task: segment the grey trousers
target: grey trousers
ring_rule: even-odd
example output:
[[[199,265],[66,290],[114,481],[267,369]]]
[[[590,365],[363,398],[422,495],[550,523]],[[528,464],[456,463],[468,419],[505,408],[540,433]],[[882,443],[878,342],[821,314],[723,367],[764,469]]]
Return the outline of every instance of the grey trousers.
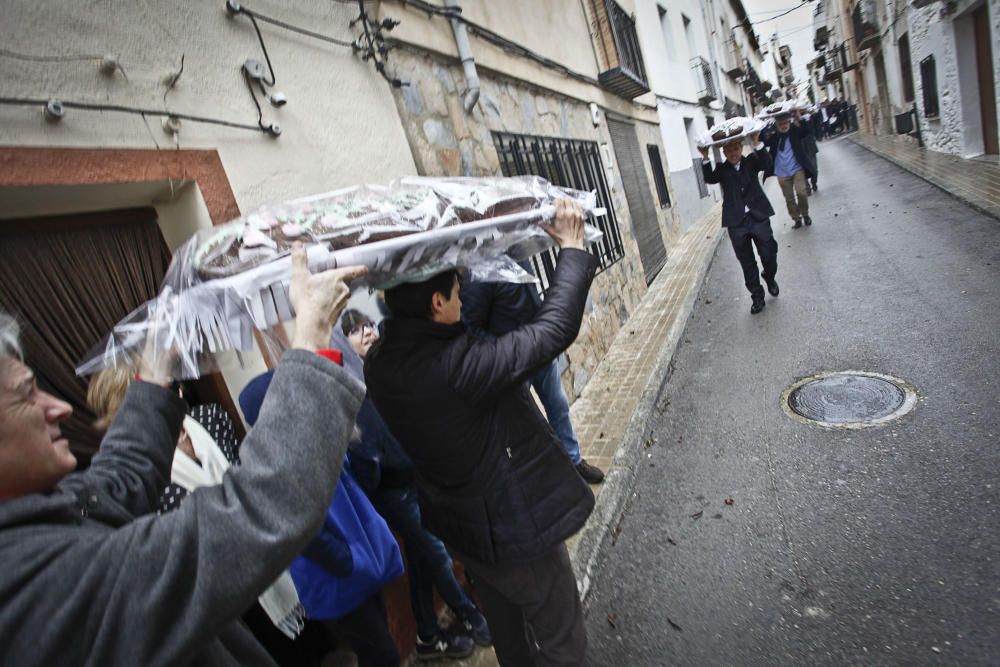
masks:
[[[586,640],[581,601],[565,544],[561,544],[545,555],[528,563],[505,563],[485,564],[458,553],[454,554],[464,565],[478,595],[494,641],[494,648],[501,667],[576,667],[585,664]]]
[[[809,215],[809,210],[808,195],[806,191],[806,175],[805,170],[801,169],[792,176],[788,177],[776,177],[785,199],[787,210],[792,219],[797,221],[803,216]]]

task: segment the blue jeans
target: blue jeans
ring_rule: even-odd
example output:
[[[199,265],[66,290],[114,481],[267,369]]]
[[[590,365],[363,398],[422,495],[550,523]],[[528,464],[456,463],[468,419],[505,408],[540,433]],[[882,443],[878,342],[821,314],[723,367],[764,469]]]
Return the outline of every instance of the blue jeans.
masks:
[[[538,372],[531,380],[531,384],[534,388],[545,410],[548,420],[574,465],[580,464],[581,458],[580,446],[573,429],[569,414],[569,405],[560,380],[557,361],[553,361]]]
[[[474,606],[455,578],[452,568],[452,559],[443,543],[421,525],[420,512],[416,490],[412,485],[404,488],[392,489],[378,489],[369,495],[374,507],[402,540],[407,559],[411,605],[420,638],[428,639],[436,636],[439,630],[434,607],[433,590],[435,586],[445,602],[461,619]]]

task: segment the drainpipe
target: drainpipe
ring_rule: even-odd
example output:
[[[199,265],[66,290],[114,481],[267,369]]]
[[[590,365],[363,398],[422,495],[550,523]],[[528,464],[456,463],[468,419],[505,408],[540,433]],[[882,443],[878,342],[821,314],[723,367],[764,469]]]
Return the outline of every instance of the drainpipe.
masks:
[[[477,103],[480,95],[480,83],[468,38],[466,26],[462,21],[456,18],[451,18],[450,20],[455,37],[458,54],[462,64],[467,84],[467,88],[463,104],[465,111],[469,114]],[[460,13],[461,9],[458,0],[445,0],[444,5],[456,13]]]

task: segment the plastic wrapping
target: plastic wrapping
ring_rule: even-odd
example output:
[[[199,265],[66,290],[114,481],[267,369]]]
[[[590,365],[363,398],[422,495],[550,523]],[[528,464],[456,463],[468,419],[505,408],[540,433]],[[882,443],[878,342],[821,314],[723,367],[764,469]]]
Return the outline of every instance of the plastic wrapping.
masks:
[[[83,376],[136,359],[143,351],[148,338],[155,341],[154,352],[175,358],[173,378],[193,379],[216,367],[215,355],[226,350],[247,351],[253,348],[254,330],[265,330],[295,317],[288,293],[293,243],[304,242],[312,271],[352,265],[366,265],[370,273],[352,284],[353,288],[388,288],[403,282],[417,282],[449,268],[466,267],[474,280],[529,282],[535,279],[517,264],[554,244],[540,224],[554,217],[556,198],[574,199],[591,215],[601,215],[594,193],[559,188],[538,177],[496,178],[443,178],[407,177],[385,186],[363,185],[265,207],[226,224],[200,231],[176,250],[158,296],[123,319],[106,338],[89,353],[76,371]],[[588,223],[584,234],[588,245],[601,240],[601,232]]]
[[[701,135],[696,142],[699,147],[706,148],[723,145],[748,138],[755,133],[759,132],[766,127],[766,123],[758,119],[742,117],[732,117],[714,126]]]
[[[787,100],[785,101],[772,103],[764,108],[761,112],[757,114],[757,118],[766,121],[771,120],[781,115],[790,114],[797,110],[803,113],[808,113],[812,111],[813,107],[808,101],[798,100]]]

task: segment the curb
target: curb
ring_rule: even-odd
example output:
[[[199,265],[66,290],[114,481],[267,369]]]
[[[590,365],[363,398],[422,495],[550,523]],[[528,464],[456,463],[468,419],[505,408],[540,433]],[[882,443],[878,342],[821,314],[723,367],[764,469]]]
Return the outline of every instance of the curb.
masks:
[[[720,226],[710,245],[710,251],[705,253],[697,270],[696,280],[686,296],[662,346],[656,365],[631,416],[610,468],[607,472],[593,512],[582,530],[578,533],[576,542],[570,553],[571,562],[577,577],[577,584],[581,599],[585,604],[592,586],[599,558],[605,547],[615,536],[615,530],[620,523],[631,499],[639,460],[648,431],[648,423],[664,387],[670,376],[670,365],[707,273],[713,262],[723,230]],[[718,214],[714,209],[709,215]]]
[[[1000,220],[1000,214],[997,210],[989,208],[971,199],[956,194],[947,184],[913,170],[905,163],[893,157],[889,156],[866,144],[854,137],[846,137],[854,144],[891,163],[910,174],[934,186],[978,212],[993,218]]]

